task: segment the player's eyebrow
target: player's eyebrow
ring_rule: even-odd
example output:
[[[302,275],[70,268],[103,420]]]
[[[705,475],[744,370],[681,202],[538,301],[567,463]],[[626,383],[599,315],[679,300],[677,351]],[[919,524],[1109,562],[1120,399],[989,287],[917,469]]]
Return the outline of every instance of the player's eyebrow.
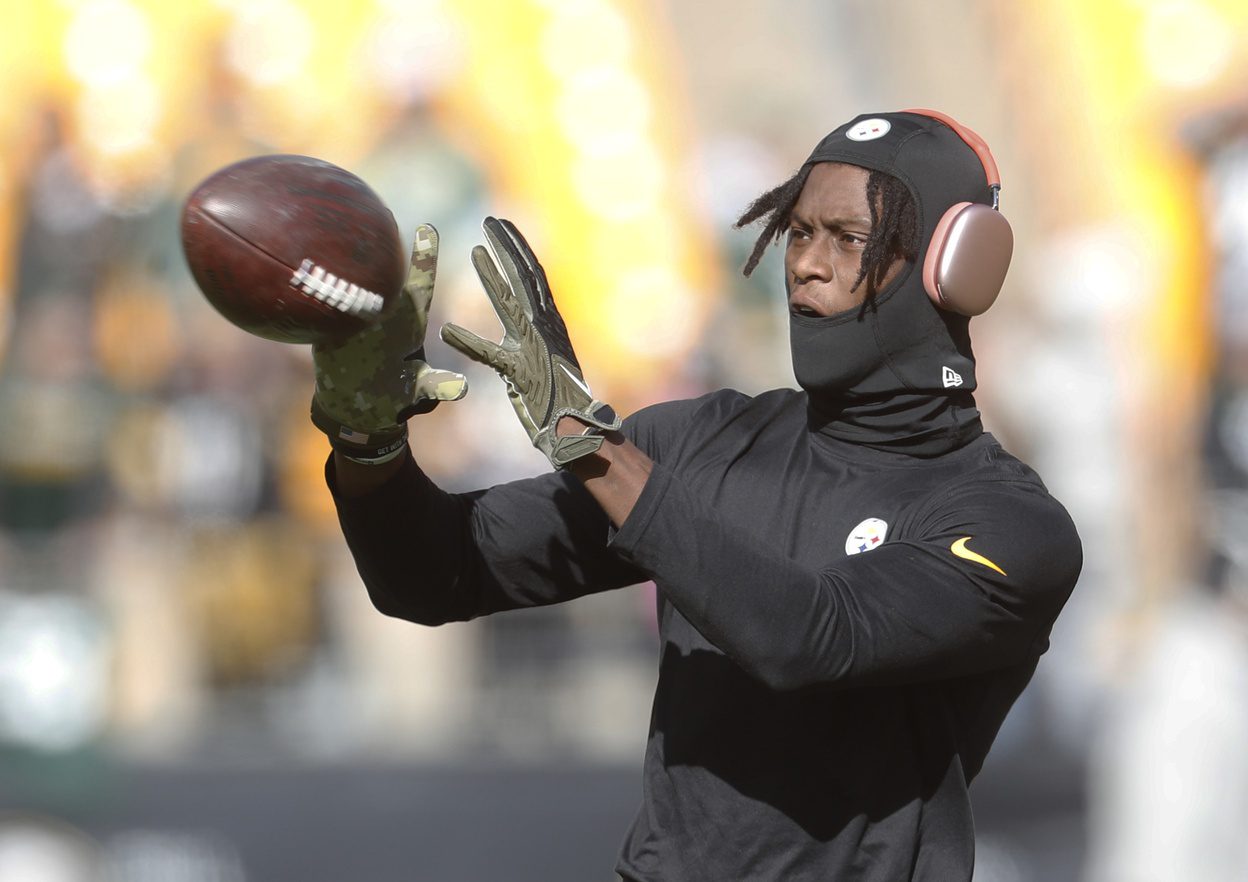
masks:
[[[843,229],[850,228],[872,230],[872,220],[866,216],[833,216],[831,217],[821,217],[818,225],[831,229]],[[811,222],[810,218],[795,209],[791,212],[790,219],[809,226]]]
[[[862,216],[841,217],[837,217],[825,218],[821,219],[821,223],[830,228],[844,229],[849,227],[871,229],[872,223],[870,217]]]

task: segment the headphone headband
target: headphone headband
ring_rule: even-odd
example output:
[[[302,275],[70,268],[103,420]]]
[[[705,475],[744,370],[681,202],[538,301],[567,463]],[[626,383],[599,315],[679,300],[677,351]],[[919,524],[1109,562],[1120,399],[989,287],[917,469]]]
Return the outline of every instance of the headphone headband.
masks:
[[[1001,184],[999,172],[995,160],[987,143],[981,136],[943,112],[930,109],[910,108],[903,112],[926,116],[938,120],[953,130],[976,154],[983,165],[988,184],[996,191],[1000,189]]]
[[[979,315],[993,304],[1002,287],[1013,251],[1013,234],[1009,224],[999,212],[1000,175],[994,158],[985,140],[972,130],[941,111],[914,108],[906,112],[935,119],[950,128],[979,158],[993,196],[992,209],[976,203],[962,202],[950,208],[941,219],[929,245],[923,268],[923,281],[926,291],[937,306],[967,316]]]

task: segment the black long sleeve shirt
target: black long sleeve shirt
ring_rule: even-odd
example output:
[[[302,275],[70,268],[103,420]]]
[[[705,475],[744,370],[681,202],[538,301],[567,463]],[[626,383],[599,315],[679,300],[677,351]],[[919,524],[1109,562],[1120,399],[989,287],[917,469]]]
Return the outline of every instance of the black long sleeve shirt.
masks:
[[[653,578],[658,587],[661,659],[645,759],[643,803],[625,841],[617,870],[636,882],[755,880],[970,880],[974,839],[968,789],[1010,707],[1030,679],[1081,567],[1081,545],[1071,519],[1034,473],[985,434],[954,452],[925,459],[839,441],[809,428],[805,394],[780,390],[753,397],[730,391],[646,408],[626,421],[625,432],[656,464],[631,514],[617,531],[577,479],[560,472],[458,496],[438,490],[413,463],[369,497],[337,500],[343,530],[374,604],[388,614],[432,625],[508,609],[552,603]]]

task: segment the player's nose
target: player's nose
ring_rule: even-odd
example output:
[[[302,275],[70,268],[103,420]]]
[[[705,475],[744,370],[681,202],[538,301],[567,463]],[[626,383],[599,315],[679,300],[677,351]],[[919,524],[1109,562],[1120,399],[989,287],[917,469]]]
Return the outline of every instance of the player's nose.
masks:
[[[790,265],[791,281],[795,287],[811,282],[830,282],[834,277],[835,273],[832,263],[822,249],[810,244],[800,250],[794,257]]]

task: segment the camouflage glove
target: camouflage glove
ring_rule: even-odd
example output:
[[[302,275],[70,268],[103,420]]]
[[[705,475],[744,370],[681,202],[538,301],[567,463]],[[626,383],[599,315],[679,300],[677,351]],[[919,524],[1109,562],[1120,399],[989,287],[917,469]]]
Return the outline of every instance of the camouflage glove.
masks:
[[[311,408],[312,422],[328,436],[332,446],[356,462],[378,464],[398,457],[406,445],[408,417],[433,410],[440,400],[457,400],[467,393],[467,381],[462,375],[429,367],[424,358],[424,341],[436,273],[439,234],[431,225],[422,224],[416,231],[408,277],[396,307],[379,322],[341,341],[313,345],[316,386]]]
[[[504,338],[496,345],[452,323],[442,326],[441,339],[474,360],[494,368],[506,382],[509,399],[535,447],[542,451],[557,469],[598,450],[604,441],[601,432],[619,429],[621,422],[611,407],[595,399],[586,384],[563,321],[555,305],[544,270],[518,230],[509,221],[487,218],[482,226],[495,259],[482,246],[473,248],[472,262],[504,328]],[[556,432],[560,418],[571,415],[589,425],[588,434],[559,437]]]

